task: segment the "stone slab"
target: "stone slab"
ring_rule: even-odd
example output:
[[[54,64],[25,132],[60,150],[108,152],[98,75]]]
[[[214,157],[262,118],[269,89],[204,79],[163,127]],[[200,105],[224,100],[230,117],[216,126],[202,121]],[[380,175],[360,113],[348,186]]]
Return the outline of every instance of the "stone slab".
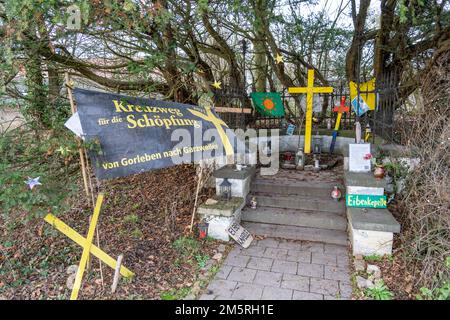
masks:
[[[227,165],[213,172],[213,176],[216,178],[224,179],[224,178],[240,180],[243,180],[247,178],[252,176],[255,172],[255,167],[251,166],[247,166],[246,168],[242,168],[241,170],[236,170],[236,167],[233,165]]]
[[[264,287],[264,286],[253,284],[243,284],[239,283],[236,287],[232,295],[232,298],[236,299],[251,300],[257,300],[261,299],[262,294]]]
[[[256,274],[256,276],[253,283],[256,284],[273,287],[280,287],[283,275],[282,273],[270,272],[266,271],[258,270]]]
[[[214,204],[208,205],[204,203],[198,206],[197,213],[201,216],[210,216],[212,215],[229,217],[233,215],[237,211],[241,210],[245,205],[244,198],[238,197],[232,197],[229,201],[218,198],[216,199],[218,202]]]
[[[228,276],[227,280],[242,282],[252,283],[257,271],[252,269],[238,267],[234,267]]]
[[[315,293],[300,291],[294,291],[293,296],[293,300],[323,300],[323,296],[324,295]]]
[[[266,287],[265,286],[261,300],[291,300],[293,295],[293,290],[284,288]]]
[[[304,146],[304,135],[294,135],[290,136],[286,135],[280,135],[279,138],[279,152],[287,152],[285,151],[295,152],[298,150],[298,146]],[[343,154],[347,151],[348,153],[348,144],[354,143],[355,139],[353,138],[338,136],[335,142],[334,154]],[[322,153],[328,153],[331,145],[332,137],[331,135],[314,135],[313,137],[322,137]],[[255,145],[258,141],[266,141],[270,139],[270,137],[263,137],[262,135],[258,135],[258,137],[249,139],[251,143],[255,143]]]
[[[385,232],[400,233],[400,225],[395,219],[391,213],[386,209],[359,208],[351,207],[347,207],[347,214],[348,220],[352,227],[352,228],[360,230],[380,231]]]
[[[385,179],[376,179],[372,172],[353,172],[345,171],[344,174],[344,179],[346,186],[360,187],[380,189],[384,189],[387,184]]]

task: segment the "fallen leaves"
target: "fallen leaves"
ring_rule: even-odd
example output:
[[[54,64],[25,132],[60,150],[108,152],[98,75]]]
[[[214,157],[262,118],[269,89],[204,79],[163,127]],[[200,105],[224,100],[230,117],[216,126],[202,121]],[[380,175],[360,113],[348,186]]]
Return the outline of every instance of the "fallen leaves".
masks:
[[[104,182],[101,187],[105,194],[105,201],[100,217],[98,227],[100,238],[100,247],[113,257],[124,254],[123,264],[135,273],[136,277],[131,281],[121,280],[114,296],[110,291],[114,270],[103,265],[104,286],[101,286],[98,259],[92,258],[91,267],[85,276],[80,294],[80,299],[123,299],[134,298],[159,299],[162,292],[176,288],[192,287],[198,264],[185,261],[178,265],[174,263],[181,257],[172,246],[173,241],[183,235],[188,234],[196,185],[195,167],[191,165],[178,166]],[[78,265],[81,254],[81,248],[59,233],[52,234],[52,227],[41,222],[41,217],[19,225],[7,234],[8,238],[14,239],[14,245],[7,248],[1,247],[8,255],[9,259],[13,257],[20,259],[21,267],[15,269],[23,283],[16,287],[5,285],[14,282],[13,276],[10,272],[2,282],[2,288],[7,287],[2,294],[9,299],[54,299],[71,296],[66,286],[67,276],[66,268],[71,265]],[[53,212],[63,221],[82,234],[87,233],[88,223],[87,215],[93,210],[87,206],[84,196],[79,196],[66,200],[72,209],[67,213]],[[204,241],[201,250],[211,257],[217,245],[215,241]],[[209,198],[215,191],[206,189],[199,194],[200,203]],[[131,234],[135,230],[142,232],[142,237],[136,238]],[[125,216],[136,215],[136,219],[126,222]],[[23,269],[33,261],[31,273]],[[40,269],[49,275],[43,276],[39,275]],[[47,288],[38,291],[35,288]]]

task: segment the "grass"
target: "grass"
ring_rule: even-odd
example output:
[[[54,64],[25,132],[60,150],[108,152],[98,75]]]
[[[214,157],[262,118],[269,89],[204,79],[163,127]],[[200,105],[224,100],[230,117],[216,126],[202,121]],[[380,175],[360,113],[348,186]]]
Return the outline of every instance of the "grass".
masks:
[[[209,256],[205,254],[197,254],[195,257],[197,264],[199,268],[203,268],[205,267],[208,260],[209,260]]]
[[[180,300],[184,298],[190,293],[191,289],[190,287],[185,287],[178,289],[174,289],[168,290],[160,294],[161,299],[164,300]]]
[[[374,287],[371,288],[367,288],[364,293],[365,293],[365,296],[371,298],[375,300],[391,300],[395,296],[394,295],[385,284],[383,280],[380,280],[375,283]]]
[[[174,241],[173,246],[174,249],[183,256],[194,256],[198,253],[200,249],[200,245],[198,241],[195,239],[191,237],[186,237],[184,236]]]
[[[383,260],[383,256],[373,254],[373,255],[364,256],[364,260],[368,262],[379,262]]]
[[[137,228],[135,228],[131,233],[132,237],[136,239],[141,239],[143,236],[143,234],[141,230]]]
[[[124,217],[124,221],[125,223],[134,224],[138,223],[139,219],[139,216],[135,214],[129,214]]]

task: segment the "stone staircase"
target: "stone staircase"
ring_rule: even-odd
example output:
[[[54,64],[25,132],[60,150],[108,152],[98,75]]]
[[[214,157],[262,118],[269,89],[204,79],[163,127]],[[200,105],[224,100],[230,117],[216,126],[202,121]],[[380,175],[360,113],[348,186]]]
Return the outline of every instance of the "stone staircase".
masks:
[[[294,240],[313,241],[342,245],[347,245],[347,220],[345,212],[345,203],[344,198],[337,202],[330,198],[330,194],[333,186],[338,185],[344,190],[339,168],[334,171],[324,171],[318,172],[289,170],[281,169],[275,176],[261,176],[259,170],[253,180],[248,198],[256,197],[257,203],[257,209],[245,208],[242,212],[242,225],[254,234],[270,237],[277,237]]]

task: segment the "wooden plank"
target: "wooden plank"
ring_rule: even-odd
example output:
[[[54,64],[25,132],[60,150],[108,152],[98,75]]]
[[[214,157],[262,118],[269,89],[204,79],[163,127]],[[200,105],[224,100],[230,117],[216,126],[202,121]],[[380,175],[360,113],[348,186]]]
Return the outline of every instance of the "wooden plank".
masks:
[[[97,224],[100,211],[104,196],[101,192],[97,198],[96,204],[87,236],[79,266],[76,276],[70,300],[75,300],[78,298],[79,290],[81,286],[81,283],[85,269],[86,265],[90,252],[92,243],[95,233],[95,229]]]
[[[47,214],[44,220],[79,245],[84,247],[86,243],[86,239],[69,226],[55,216],[51,214]],[[116,267],[116,260],[111,257],[98,247],[92,244],[90,251],[94,256],[102,260],[102,261],[113,269]],[[121,265],[120,271],[121,275],[125,277],[130,277],[134,276],[134,273],[125,267]]]
[[[216,107],[213,109],[217,112],[222,113],[239,113],[250,114],[252,113],[252,109],[250,108],[242,108],[244,109],[239,108],[223,107]]]

